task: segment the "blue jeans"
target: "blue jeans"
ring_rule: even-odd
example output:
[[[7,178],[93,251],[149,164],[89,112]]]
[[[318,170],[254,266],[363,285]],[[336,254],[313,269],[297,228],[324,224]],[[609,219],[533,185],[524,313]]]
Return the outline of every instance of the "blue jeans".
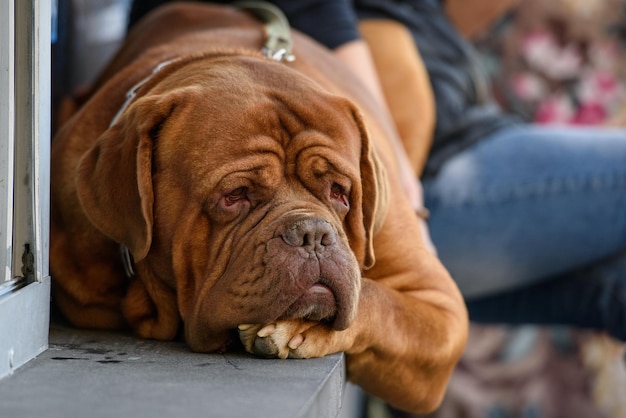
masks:
[[[434,178],[424,180],[425,203],[431,212],[429,224],[433,241],[444,264],[455,279],[467,301],[471,320],[480,322],[507,323],[564,324],[603,330],[622,340],[626,340],[626,130],[620,130],[520,125],[499,130],[448,160]]]

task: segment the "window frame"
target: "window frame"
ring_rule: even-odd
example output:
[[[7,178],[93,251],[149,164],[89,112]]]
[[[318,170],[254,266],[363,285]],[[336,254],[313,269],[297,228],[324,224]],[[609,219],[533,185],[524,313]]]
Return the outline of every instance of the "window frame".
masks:
[[[0,2],[0,243],[0,266],[3,272],[0,278],[0,377],[11,374],[14,370],[46,349],[48,345],[50,299],[49,252],[50,161],[51,15],[54,0],[9,0]]]

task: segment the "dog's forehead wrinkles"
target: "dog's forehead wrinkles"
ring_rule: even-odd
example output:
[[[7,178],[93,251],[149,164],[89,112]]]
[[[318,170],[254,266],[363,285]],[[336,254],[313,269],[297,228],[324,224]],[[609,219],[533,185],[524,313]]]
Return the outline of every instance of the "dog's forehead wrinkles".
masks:
[[[356,137],[353,133],[332,126],[324,131],[302,124],[292,112],[261,112],[261,116],[255,117],[255,112],[244,113],[242,119],[247,123],[232,119],[228,113],[221,119],[220,110],[192,104],[189,109],[178,110],[177,117],[184,121],[185,130],[184,134],[165,125],[157,145],[159,149],[156,153],[157,158],[175,162],[178,166],[172,167],[172,172],[179,176],[181,171],[193,177],[192,183],[204,182],[208,179],[218,179],[232,173],[245,172],[252,176],[270,177],[279,175],[283,177],[297,176],[299,166],[309,167],[319,158],[325,159],[333,169],[343,172],[351,172],[357,170],[360,156],[355,152],[360,147],[344,147],[344,142]],[[197,143],[202,145],[194,146],[186,146],[182,143]],[[159,161],[159,166],[165,166],[166,161]]]
[[[259,133],[271,137],[285,149],[307,146],[307,141],[293,145],[300,134],[317,132],[333,141],[322,141],[332,149],[343,144],[343,152],[360,149],[360,142],[351,113],[346,112],[344,100],[330,94],[315,82],[284,65],[255,57],[224,57],[211,60],[210,67],[201,62],[193,63],[182,68],[162,81],[157,90],[181,89],[181,85],[188,87],[189,98],[185,102],[187,109],[181,116],[185,117],[184,127],[192,127],[193,137],[188,140],[206,142],[205,150],[213,152],[221,148],[230,150],[245,145],[248,151],[253,148]],[[306,136],[310,141],[313,136]]]

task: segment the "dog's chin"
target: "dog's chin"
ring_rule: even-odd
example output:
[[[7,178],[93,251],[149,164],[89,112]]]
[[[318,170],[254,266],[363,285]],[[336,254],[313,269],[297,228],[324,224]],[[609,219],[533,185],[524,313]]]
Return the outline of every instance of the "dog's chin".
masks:
[[[322,322],[330,324],[335,328],[334,324],[337,318],[341,316],[338,310],[338,304],[334,293],[329,287],[319,282],[314,284],[294,301],[285,312],[280,319],[302,319]]]

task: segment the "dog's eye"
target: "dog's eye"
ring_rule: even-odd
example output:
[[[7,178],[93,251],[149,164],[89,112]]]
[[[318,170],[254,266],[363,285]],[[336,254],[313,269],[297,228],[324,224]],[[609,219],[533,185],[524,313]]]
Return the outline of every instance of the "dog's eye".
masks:
[[[230,192],[230,193],[224,196],[224,201],[226,206],[230,206],[241,200],[246,198],[246,194],[248,189],[247,187],[240,187]]]
[[[333,183],[331,187],[330,194],[331,198],[339,201],[343,204],[347,206],[348,204],[346,191],[344,187],[337,183]]]

